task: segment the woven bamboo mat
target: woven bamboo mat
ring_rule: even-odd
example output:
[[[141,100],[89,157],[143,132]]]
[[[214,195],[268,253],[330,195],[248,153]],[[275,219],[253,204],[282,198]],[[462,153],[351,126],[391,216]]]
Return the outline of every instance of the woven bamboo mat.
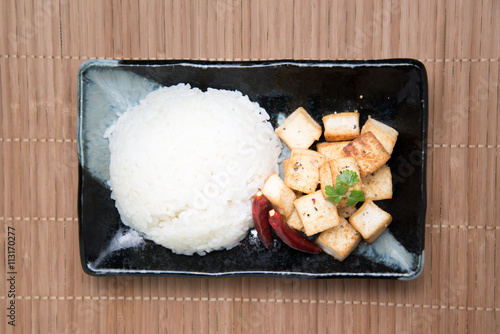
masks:
[[[495,0],[404,1],[364,0],[333,2],[322,0],[300,1],[193,0],[153,1],[122,0],[98,1],[36,0],[0,1],[0,239],[2,243],[0,262],[0,332],[45,333],[165,333],[213,333],[352,332],[443,333],[453,329],[460,333],[492,333],[500,331],[500,248],[495,245],[500,238],[500,105],[499,100],[500,2]],[[77,70],[82,61],[93,58],[246,60],[251,59],[368,59],[404,56],[421,60],[427,68],[429,80],[429,113],[428,206],[426,226],[426,266],[420,278],[409,282],[378,280],[314,280],[247,278],[199,279],[122,277],[98,279],[82,273],[79,256],[77,209],[78,164],[76,152]],[[8,324],[11,284],[8,263],[9,232],[15,233],[15,328]]]

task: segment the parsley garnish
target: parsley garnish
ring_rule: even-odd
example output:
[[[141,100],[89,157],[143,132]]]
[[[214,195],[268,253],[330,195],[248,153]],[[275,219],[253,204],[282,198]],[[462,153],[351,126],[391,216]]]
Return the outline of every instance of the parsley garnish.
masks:
[[[365,200],[365,196],[363,191],[361,190],[353,190],[349,196],[348,198],[347,205],[349,206],[353,206],[357,204],[359,202],[364,202]]]
[[[347,204],[349,206],[353,206],[360,202],[366,201],[365,200],[364,192],[361,190],[354,190],[347,196],[346,195],[349,186],[355,185],[359,180],[357,173],[350,170],[345,170],[337,176],[335,188],[329,185],[325,186],[325,191],[327,196],[327,200],[337,204],[341,201],[343,197],[347,197]]]
[[[348,187],[354,185],[359,182],[359,179],[357,173],[347,169],[343,171],[337,176],[337,182],[345,185]]]
[[[331,186],[329,185],[328,184],[325,188],[325,191],[328,197],[327,196],[327,200],[337,204],[341,201],[342,198],[345,193],[345,191],[341,192],[338,191]]]

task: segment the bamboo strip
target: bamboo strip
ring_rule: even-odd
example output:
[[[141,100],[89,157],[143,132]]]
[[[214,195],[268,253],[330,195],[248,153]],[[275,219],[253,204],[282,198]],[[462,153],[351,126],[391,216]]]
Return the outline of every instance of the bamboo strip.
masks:
[[[150,60],[179,60],[186,59],[184,60],[200,59],[200,57],[193,58],[191,57],[182,57],[176,58],[164,56],[159,58],[149,57],[134,57],[112,56],[108,57],[87,55],[79,56],[46,55],[24,54],[5,54],[0,56],[0,58],[13,59],[25,59],[29,58],[34,59],[67,60],[78,60],[82,62],[88,60]],[[500,59],[498,58],[423,58],[415,57],[415,60],[425,63],[481,63],[485,62],[490,63],[497,63]],[[383,57],[362,57],[358,58],[352,58],[348,60],[372,60],[383,59]],[[282,60],[291,59],[291,57],[280,57],[275,59],[270,57],[268,60]],[[328,57],[328,60],[346,60],[345,56],[342,58]],[[215,58],[210,60],[216,60]]]
[[[280,2],[272,2],[268,4],[267,13],[268,29],[267,34],[266,47],[268,51],[268,59],[275,59],[279,56],[281,46],[280,44],[284,40],[279,38],[280,34],[280,29],[283,24],[280,20],[279,10]]]
[[[173,328],[175,332],[182,332],[185,325],[183,321],[179,321],[179,319],[183,319],[183,305],[178,303],[168,303],[167,312],[168,322],[176,322]],[[182,287],[183,279],[179,278],[175,278],[173,279],[169,279],[170,283],[172,287],[167,290],[168,292],[167,296],[176,298],[180,298],[182,294]]]
[[[235,332],[233,327],[234,321],[234,315],[233,313],[235,305],[234,306],[234,292],[238,286],[235,282],[242,281],[238,279],[236,280],[229,278],[223,280],[224,284],[223,289],[223,296],[226,296],[226,298],[232,298],[233,301],[229,303],[223,303],[224,323],[223,331],[233,333]],[[269,308],[273,307],[269,304]],[[271,315],[271,311],[267,314]]]
[[[199,279],[189,279],[189,289],[185,291],[185,294],[193,295],[195,298],[189,298],[185,299],[189,302],[185,308],[185,313],[188,317],[187,325],[190,327],[185,330],[193,333],[206,332],[208,329],[207,315],[206,310],[207,312],[209,306],[207,302],[196,302],[204,300],[209,298],[205,297],[202,297],[203,290],[202,285],[203,280]]]
[[[12,214],[12,208],[11,189],[15,186],[12,184],[13,180],[11,177],[12,170],[9,164],[10,163],[12,148],[8,148],[9,145],[4,144],[0,146],[0,152],[5,159],[0,164],[0,172],[2,176],[2,180],[0,182],[1,189],[0,196],[0,209],[8,215]],[[2,112],[1,115],[2,126],[0,131],[4,132],[8,131],[8,113]],[[2,111],[6,108],[10,109],[9,103],[6,102],[11,98],[6,94],[2,94]],[[7,71],[3,71],[0,74],[2,80],[2,84],[8,81]],[[0,285],[1,288],[5,289],[7,282],[2,282]],[[5,228],[1,233],[5,233],[6,224],[1,226]],[[2,62],[0,66],[4,67],[6,63]],[[2,89],[2,93],[7,91]]]
[[[177,1],[172,1],[171,7],[171,11],[170,16],[172,20],[172,24],[171,28],[172,32],[172,50],[170,51],[173,58],[178,58],[183,52],[183,42],[187,37],[185,36],[186,32],[182,27],[182,22],[181,21],[182,15],[180,14],[182,9],[182,1],[175,0]],[[186,54],[190,54],[187,51]]]
[[[13,41],[14,47],[13,51],[17,52],[16,48],[17,44],[17,35],[16,37],[17,28],[13,30],[10,26],[9,17],[14,19],[18,16],[14,15],[8,15],[11,10],[12,2],[7,2],[5,1],[0,4],[1,5],[0,16],[0,22],[3,22],[0,25],[0,34],[5,37],[1,39],[0,44],[0,50],[7,50],[12,51],[8,45],[8,41]]]
[[[149,2],[144,2],[138,1],[138,6],[137,10],[138,18],[138,26],[137,24],[138,31],[134,32],[134,35],[139,39],[138,44],[138,57],[142,58],[143,57],[149,58],[150,56],[148,47],[150,40],[154,40],[154,37],[149,35],[149,31],[148,26],[150,25],[150,21],[155,19],[154,17],[150,18],[148,16],[148,6],[151,5]]]
[[[10,224],[1,221],[0,226],[0,237],[3,241],[7,239],[9,230],[8,229]],[[9,291],[10,287],[10,282],[6,279],[10,279],[10,275],[5,274],[5,279],[0,284],[0,288],[4,291]],[[4,256],[0,258],[0,268],[5,268],[4,271],[6,273],[8,272],[7,266],[8,262],[8,256]],[[0,324],[1,328],[7,328],[8,321],[11,319],[4,315],[3,319],[0,319]],[[6,308],[10,306],[10,300],[6,306]],[[4,153],[1,147],[0,149],[0,153]],[[5,314],[8,315],[10,314]]]
[[[50,222],[48,232],[48,242],[53,246],[49,248],[48,256],[44,261],[49,270],[49,294],[54,294],[59,295],[63,292],[62,285],[58,283],[64,281],[64,272],[58,270],[59,265],[62,261],[62,256],[64,253],[61,242],[58,242],[63,234],[56,222]],[[62,166],[58,163],[61,150],[53,146],[48,148],[49,168],[50,172],[47,197],[51,194],[50,199],[53,212],[54,215],[64,214],[64,212],[59,210],[60,205],[64,200],[64,193],[57,190],[59,185],[61,185],[60,170]],[[56,116],[56,110],[60,109],[59,99],[56,96],[55,83],[61,82],[61,73],[54,70],[55,67],[53,61],[46,64],[49,75],[46,76],[46,83],[49,87],[48,94],[48,117],[55,120],[49,127],[49,131],[53,133],[62,132],[62,118]],[[50,314],[58,314],[60,311],[57,302],[51,301],[49,304],[49,310]],[[51,322],[50,332],[57,332],[57,322]]]
[[[259,60],[261,52],[260,44],[261,30],[262,28],[261,23],[262,19],[260,15],[259,10],[260,4],[258,0],[251,3],[249,10],[250,36],[249,35],[250,45],[248,59],[253,60]]]
[[[494,197],[495,203],[499,202],[500,196],[500,168],[497,167],[500,166],[500,154],[496,154],[496,159],[495,182],[495,193]],[[495,259],[498,259],[500,255],[500,247],[496,247],[496,241],[500,241],[500,234],[495,232]],[[498,217],[500,217],[500,207],[496,204],[493,210],[493,216],[496,220],[498,225]],[[494,113],[496,108],[497,121],[497,125],[496,129],[499,129],[500,123],[500,117],[498,117],[500,110],[500,104],[497,103],[493,111]],[[495,281],[499,279],[495,276],[500,273],[500,266],[499,261],[495,260],[494,268]],[[496,283],[495,285],[494,292],[496,297],[500,292],[500,288]],[[495,317],[496,328],[500,328],[500,319]],[[498,66],[495,70],[494,75],[498,79],[499,71]],[[500,305],[500,301],[495,297],[495,306]],[[496,100],[498,101],[498,97],[499,91],[497,85],[496,96]],[[500,140],[500,135],[498,131],[496,131],[497,137],[497,141]],[[494,157],[492,160],[495,161]]]
[[[316,331],[318,326],[318,310],[320,305],[317,303],[310,303],[306,304],[302,304],[302,314],[309,314],[311,315],[307,321],[301,321],[304,326],[304,331],[302,332],[308,333],[312,333]],[[302,295],[316,300],[319,298],[318,291],[318,284],[311,280],[306,280],[302,291]]]
[[[388,327],[394,328],[396,332],[403,332],[406,330],[404,327],[406,323],[406,317],[404,317],[404,313],[405,309],[403,308],[397,308],[394,312],[394,325]],[[391,284],[390,290],[390,299],[399,304],[404,298],[404,289],[400,282],[396,282],[393,284]]]
[[[233,33],[232,48],[233,46],[233,60],[242,60],[242,6],[240,1],[236,0],[232,0],[230,4],[232,7],[232,15],[234,20],[232,29]]]
[[[190,13],[188,13],[190,22],[189,30],[191,31],[191,38],[190,42],[191,52],[190,54],[193,59],[200,59],[200,50],[199,46],[200,36],[200,32],[198,28],[198,19],[200,15],[198,1],[192,0],[190,3]]]
[[[141,40],[140,36],[141,36],[140,3],[139,1],[129,1],[129,13],[128,21],[129,29],[128,33],[129,35],[129,39],[131,43],[130,48],[130,55],[132,59],[139,58],[144,55],[147,55],[147,47],[142,48]],[[145,39],[142,39],[143,43],[146,43]],[[144,19],[147,20],[147,18]]]
[[[2,122],[0,129],[2,137],[10,137],[12,129],[10,129],[11,120],[12,116],[11,109],[10,96],[7,89],[2,89],[1,95],[2,99],[1,98],[2,113],[0,113],[0,119]],[[9,82],[9,74],[8,61],[2,59],[1,63],[1,68],[4,69],[0,74],[2,83]]]
[[[218,331],[219,319],[219,303],[215,303],[215,305],[211,305],[209,306],[207,316],[208,314],[208,332],[216,332]],[[213,294],[217,291],[215,285],[217,284],[215,280],[211,279],[208,282],[208,297],[209,299],[213,298],[217,298],[215,294]]]
[[[370,319],[370,308],[362,304],[353,305],[353,322],[354,332],[365,333],[369,333],[371,324],[367,321],[359,321],[359,319]],[[353,288],[354,292],[354,296],[355,300],[369,300],[370,295],[369,292],[369,280],[356,280]],[[398,310],[395,312],[403,312],[402,310]]]
[[[317,316],[317,324],[316,328],[313,328],[312,331],[317,333],[325,331],[327,328],[329,323],[333,322],[328,316],[327,311],[327,307],[326,303],[318,303],[316,312]],[[317,283],[317,293],[318,299],[323,298],[327,293],[327,281],[323,280]],[[273,314],[281,314],[282,307]],[[276,333],[280,333],[279,326],[275,330]],[[278,317],[277,321],[283,319],[282,317]]]
[[[209,282],[208,280],[200,280],[199,289],[200,289],[199,294],[203,301],[200,304],[200,317],[199,319],[201,332],[208,332],[209,326],[209,319],[207,315],[208,315],[209,304],[208,300],[209,292],[208,288]]]
[[[204,23],[205,28],[207,32],[206,39],[203,41],[206,45],[206,53],[204,58],[213,60],[217,59],[217,51],[218,53],[217,46],[217,14],[216,1],[211,1],[213,2],[208,2],[207,7],[206,14],[207,12],[206,20]]]
[[[378,333],[379,324],[378,307],[375,306],[377,305],[369,305],[369,315],[368,319],[370,324],[369,333]],[[370,281],[368,284],[368,292],[367,290],[369,300],[378,300],[378,291],[377,287],[378,283],[375,281]]]
[[[322,299],[318,300],[298,299],[291,299],[287,298],[283,300],[277,300],[270,298],[221,298],[175,297],[160,297],[156,296],[150,297],[144,296],[126,297],[122,295],[116,297],[112,296],[46,296],[17,296],[15,300],[57,300],[61,301],[68,300],[89,300],[113,302],[119,300],[124,300],[130,302],[138,300],[145,301],[154,300],[165,301],[170,301],[179,303],[190,302],[200,302],[217,303],[228,302],[259,303],[280,304],[285,305],[289,303],[298,305],[305,304],[347,305],[376,306],[391,309],[405,308],[414,309],[436,309],[463,310],[473,312],[500,312],[500,308],[489,308],[482,306],[446,305],[441,305],[437,303],[425,304],[395,303],[397,302],[377,302],[366,300],[328,300]],[[0,300],[5,300],[9,298],[1,295]],[[394,286],[398,283],[392,283]]]
[[[167,317],[167,310],[165,306],[165,303],[161,302],[158,300],[157,304],[158,312],[158,324],[159,332],[166,332],[169,319]],[[158,288],[160,293],[159,296],[164,296],[166,293],[167,282],[163,282],[163,284],[159,284]],[[155,315],[151,316],[154,320],[155,316]]]

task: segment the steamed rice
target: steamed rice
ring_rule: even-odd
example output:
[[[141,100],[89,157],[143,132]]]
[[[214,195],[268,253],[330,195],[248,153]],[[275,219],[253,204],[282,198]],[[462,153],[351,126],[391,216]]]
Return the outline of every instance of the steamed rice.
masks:
[[[189,255],[196,253],[202,255],[210,251],[233,247],[243,239],[252,225],[251,210],[251,198],[263,184],[267,176],[278,171],[278,159],[281,149],[281,144],[268,120],[269,116],[264,110],[237,91],[209,89],[205,92],[184,84],[161,88],[152,92],[135,107],[128,109],[108,130],[105,136],[109,138],[110,158],[110,187],[123,223],[141,232],[147,238],[170,249],[176,253]]]

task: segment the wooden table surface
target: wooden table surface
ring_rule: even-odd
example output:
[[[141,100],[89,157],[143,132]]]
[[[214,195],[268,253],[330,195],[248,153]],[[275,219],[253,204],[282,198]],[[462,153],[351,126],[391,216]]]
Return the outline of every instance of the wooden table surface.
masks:
[[[495,246],[500,234],[500,117],[499,100],[500,0],[435,1],[359,0],[351,1],[203,0],[143,1],[133,0],[89,1],[61,0],[3,0],[0,5],[0,239],[3,245],[0,260],[0,332],[39,333],[249,333],[341,333],[446,333],[489,333],[500,332],[500,248]],[[76,152],[77,70],[82,61],[95,58],[239,60],[276,59],[374,59],[395,57],[418,58],[427,68],[429,84],[428,210],[425,229],[426,263],[422,276],[411,282],[383,280],[313,280],[262,278],[225,278],[221,279],[128,277],[98,278],[84,274],[80,265],[77,214],[78,161]],[[9,244],[15,248],[15,275],[9,274]],[[15,327],[9,325],[10,305],[14,301]]]

